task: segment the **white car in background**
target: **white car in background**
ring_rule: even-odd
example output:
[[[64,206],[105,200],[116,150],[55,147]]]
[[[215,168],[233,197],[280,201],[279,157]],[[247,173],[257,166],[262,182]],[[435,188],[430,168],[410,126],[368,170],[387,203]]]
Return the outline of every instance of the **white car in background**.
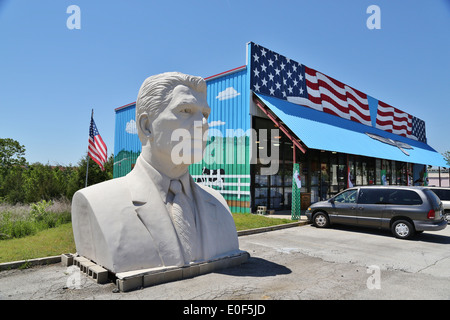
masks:
[[[450,188],[442,187],[426,187],[429,189],[433,191],[440,199],[443,205],[446,220],[450,223]]]

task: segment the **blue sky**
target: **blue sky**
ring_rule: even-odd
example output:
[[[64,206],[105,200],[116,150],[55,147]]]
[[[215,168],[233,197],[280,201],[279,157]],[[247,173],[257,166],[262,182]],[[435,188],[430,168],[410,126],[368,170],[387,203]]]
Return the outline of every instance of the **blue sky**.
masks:
[[[167,71],[177,71],[206,77],[246,64],[246,43],[252,41],[333,77],[370,95],[426,121],[428,143],[439,152],[450,151],[449,127],[450,119],[450,0],[417,1],[357,0],[304,0],[288,1],[224,0],[158,1],[143,0],[115,1],[39,0],[0,0],[0,137],[14,139],[25,145],[27,161],[64,165],[75,164],[86,155],[91,108],[98,128],[111,154],[114,149],[114,109],[134,101],[144,79],[151,75]],[[66,11],[70,5],[78,5],[81,11],[81,29],[69,30],[65,24],[70,15]],[[381,29],[368,30],[366,22],[371,15],[365,12],[370,5],[378,5],[381,11]]]

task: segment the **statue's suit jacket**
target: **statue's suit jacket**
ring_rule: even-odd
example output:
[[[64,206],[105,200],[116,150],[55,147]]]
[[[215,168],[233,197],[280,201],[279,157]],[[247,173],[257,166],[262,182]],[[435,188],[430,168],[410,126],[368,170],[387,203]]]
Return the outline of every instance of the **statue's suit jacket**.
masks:
[[[78,254],[87,258],[115,273],[135,270],[168,266],[185,266],[184,260],[176,232],[161,193],[146,169],[148,165],[143,158],[139,157],[134,169],[125,177],[114,179],[79,190],[75,193],[72,203],[72,220],[75,242]],[[197,228],[201,245],[201,251],[200,260],[208,260],[234,253],[239,251],[237,234],[235,224],[227,204],[221,194],[211,188],[196,184],[189,174],[191,191],[197,206]]]

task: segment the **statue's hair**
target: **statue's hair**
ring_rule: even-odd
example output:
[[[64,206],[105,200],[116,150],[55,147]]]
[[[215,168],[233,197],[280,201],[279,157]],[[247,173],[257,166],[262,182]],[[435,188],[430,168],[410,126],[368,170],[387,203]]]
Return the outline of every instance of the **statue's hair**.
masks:
[[[147,113],[151,119],[155,119],[163,109],[167,107],[172,98],[172,93],[174,88],[179,85],[185,85],[197,92],[202,92],[206,94],[206,83],[203,78],[184,74],[179,72],[168,72],[149,77],[145,79],[139,91],[136,103],[136,121],[138,121],[140,114]]]

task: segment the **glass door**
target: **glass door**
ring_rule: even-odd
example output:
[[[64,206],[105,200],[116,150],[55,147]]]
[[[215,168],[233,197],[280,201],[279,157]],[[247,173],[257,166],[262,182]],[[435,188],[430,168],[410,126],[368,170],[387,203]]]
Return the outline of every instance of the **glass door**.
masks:
[[[269,186],[269,176],[267,175],[261,175],[261,169],[262,165],[258,164],[257,166],[256,164],[255,181],[255,205],[256,207],[260,206],[264,206],[268,207],[269,201],[268,202]]]

